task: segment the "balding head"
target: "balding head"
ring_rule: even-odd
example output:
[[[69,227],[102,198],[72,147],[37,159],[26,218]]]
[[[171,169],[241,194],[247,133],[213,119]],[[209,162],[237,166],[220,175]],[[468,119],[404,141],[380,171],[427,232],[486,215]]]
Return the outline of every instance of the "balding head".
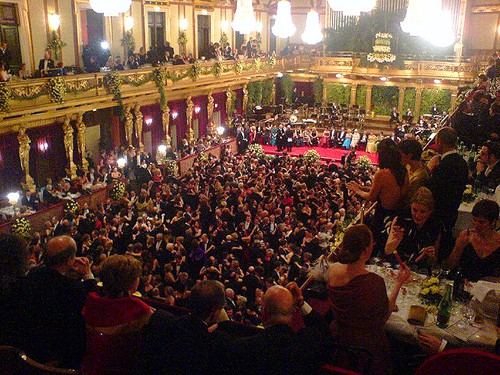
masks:
[[[77,249],[76,242],[70,236],[64,235],[51,238],[47,243],[44,259],[44,263],[49,267],[56,267],[60,266],[65,263],[70,259],[75,258]]]
[[[264,296],[263,303],[263,311],[262,320],[264,325],[279,324],[285,324],[290,325],[292,321],[294,313],[294,299],[292,293],[287,289],[281,286],[275,285],[268,289]]]

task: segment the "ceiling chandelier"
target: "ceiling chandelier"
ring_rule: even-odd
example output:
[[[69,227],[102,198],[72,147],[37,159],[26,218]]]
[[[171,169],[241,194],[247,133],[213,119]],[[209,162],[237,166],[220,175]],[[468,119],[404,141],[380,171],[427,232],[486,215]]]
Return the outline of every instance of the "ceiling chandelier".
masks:
[[[132,1],[133,0],[89,0],[91,6],[93,10],[97,13],[102,13],[106,16],[115,17],[122,13],[129,11]]]
[[[319,15],[315,10],[312,10],[307,13],[306,24],[304,32],[302,35],[302,39],[305,43],[313,45],[318,43],[322,41],[323,37],[321,30]]]
[[[453,32],[452,17],[450,13],[443,10],[442,0],[410,0],[405,19],[400,24],[403,31],[408,33],[413,36],[418,36],[423,38],[438,47],[447,47],[454,43],[455,37]]]
[[[253,9],[252,0],[237,0],[237,6],[232,23],[233,30],[238,32],[241,34],[248,34],[253,31],[256,31],[258,26]]]
[[[343,12],[343,16],[359,16],[363,12],[369,12],[375,7],[377,0],[328,0],[330,8],[334,11],[338,11]]]
[[[293,23],[291,13],[291,5],[289,1],[285,0],[281,0],[278,2],[277,9],[276,20],[274,25],[272,28],[272,33],[277,37],[282,38],[286,38],[290,37],[294,35],[296,31],[296,27]]]

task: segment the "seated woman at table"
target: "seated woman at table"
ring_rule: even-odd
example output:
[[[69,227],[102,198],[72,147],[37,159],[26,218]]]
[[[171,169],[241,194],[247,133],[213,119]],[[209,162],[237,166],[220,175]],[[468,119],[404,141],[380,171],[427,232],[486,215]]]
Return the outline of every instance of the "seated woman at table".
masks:
[[[474,228],[462,231],[456,241],[455,246],[447,261],[449,267],[453,269],[460,268],[464,276],[469,280],[476,281],[485,277],[491,276],[496,277],[500,277],[500,233],[495,231],[499,215],[499,206],[495,201],[489,200],[481,200],[475,204],[472,210],[473,224]]]
[[[351,226],[347,229],[344,236],[342,248],[338,254],[339,262],[330,266],[328,276],[328,291],[334,319],[331,328],[333,335],[339,340],[340,344],[345,344],[363,347],[371,352],[374,360],[371,369],[371,373],[378,374],[385,374],[390,373],[390,355],[389,344],[384,329],[385,324],[395,307],[396,301],[400,288],[410,275],[410,269],[403,263],[396,277],[394,288],[388,298],[384,279],[376,274],[366,271],[365,262],[370,258],[373,247],[373,236],[369,228],[365,224]]]
[[[432,216],[432,212],[434,208],[434,202],[432,193],[427,187],[420,187],[411,199],[411,218],[405,218],[400,216],[393,219],[388,239],[385,246],[385,254],[391,254],[397,252],[403,261],[409,264],[415,264],[420,268],[429,268],[437,262],[437,256],[439,249],[440,242],[443,231],[443,224]]]

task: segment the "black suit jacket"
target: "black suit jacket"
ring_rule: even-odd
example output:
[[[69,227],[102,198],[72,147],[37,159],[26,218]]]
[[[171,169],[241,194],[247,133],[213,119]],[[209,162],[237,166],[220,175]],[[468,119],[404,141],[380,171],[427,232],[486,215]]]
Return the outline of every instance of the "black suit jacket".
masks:
[[[330,349],[328,328],[317,312],[313,311],[304,317],[306,327],[294,333],[288,325],[275,325],[267,327],[264,332],[255,336],[238,340],[234,343],[230,357],[230,373],[239,374],[263,374],[270,375],[293,374],[316,374],[320,366],[325,363]]]
[[[89,280],[81,282],[63,275],[57,271],[41,266],[32,270],[27,277],[27,297],[25,302],[28,307],[26,319],[26,331],[28,332],[23,350],[32,358],[42,363],[54,360],[58,362],[60,366],[70,368],[78,368],[86,348],[86,336],[85,323],[82,315],[82,311],[88,292],[96,289],[96,280]]]
[[[45,64],[45,59],[41,59],[39,62],[38,70],[43,72]],[[47,69],[51,69],[55,68],[54,60],[50,59],[48,60]]]
[[[446,156],[434,170],[430,178],[429,187],[432,192],[435,203],[435,214],[438,219],[441,219],[447,230],[451,231],[455,223],[458,216],[458,211],[468,178],[468,168],[467,164],[461,155],[455,153]]]
[[[500,185],[500,162],[498,162],[493,168],[488,175],[487,177],[484,172],[479,175],[478,177],[480,181],[482,186],[489,187],[495,187],[496,189],[496,186]]]

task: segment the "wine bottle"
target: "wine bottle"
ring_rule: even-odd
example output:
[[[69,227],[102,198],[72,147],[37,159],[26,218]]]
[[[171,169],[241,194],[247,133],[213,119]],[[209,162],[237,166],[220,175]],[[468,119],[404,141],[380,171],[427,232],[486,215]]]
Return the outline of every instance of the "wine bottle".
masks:
[[[437,322],[436,325],[440,328],[444,328],[448,327],[449,320],[451,315],[452,301],[452,288],[450,284],[446,285],[445,293],[438,306]]]
[[[453,290],[453,300],[456,301],[462,301],[464,297],[464,290],[465,278],[459,267],[456,272],[454,277]]]

